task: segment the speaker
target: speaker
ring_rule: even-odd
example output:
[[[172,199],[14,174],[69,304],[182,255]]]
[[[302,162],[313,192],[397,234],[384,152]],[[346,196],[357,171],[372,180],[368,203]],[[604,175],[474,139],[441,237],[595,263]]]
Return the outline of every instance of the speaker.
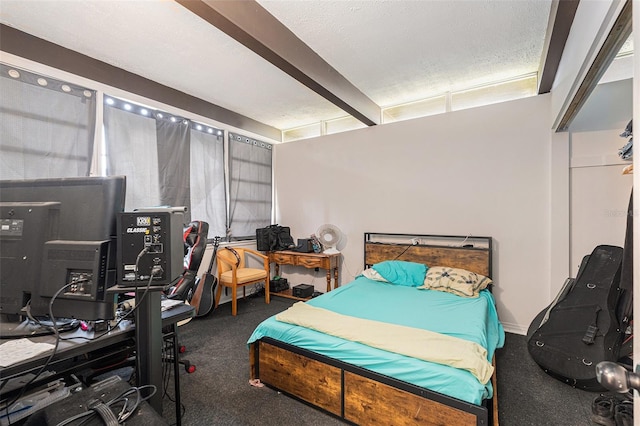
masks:
[[[183,273],[185,249],[183,238],[185,208],[170,208],[140,209],[133,212],[127,212],[119,213],[117,223],[119,231],[117,257],[117,277],[118,285],[128,287],[152,285],[168,285]]]
[[[42,269],[42,276],[47,278],[41,281],[40,296],[52,298],[64,285],[71,284],[59,294],[59,298],[99,301],[104,300],[109,278],[108,271],[109,240],[99,241],[83,241],[54,240],[45,242]]]

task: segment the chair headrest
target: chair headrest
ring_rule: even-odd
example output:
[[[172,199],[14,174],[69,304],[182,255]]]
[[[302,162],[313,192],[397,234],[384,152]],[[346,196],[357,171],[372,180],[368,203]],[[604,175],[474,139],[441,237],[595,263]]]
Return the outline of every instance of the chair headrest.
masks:
[[[192,247],[198,243],[202,243],[206,244],[207,235],[209,226],[207,222],[201,221],[191,221],[187,226],[184,231],[183,238],[184,244],[188,247]]]

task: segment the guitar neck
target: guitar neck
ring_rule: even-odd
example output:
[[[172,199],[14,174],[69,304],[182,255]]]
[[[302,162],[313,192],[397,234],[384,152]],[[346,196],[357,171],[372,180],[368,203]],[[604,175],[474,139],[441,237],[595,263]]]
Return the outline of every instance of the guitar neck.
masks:
[[[209,266],[208,264],[208,269],[207,273],[211,273],[216,256],[220,238],[219,237],[215,237],[213,242],[214,246],[213,252],[211,256]]]

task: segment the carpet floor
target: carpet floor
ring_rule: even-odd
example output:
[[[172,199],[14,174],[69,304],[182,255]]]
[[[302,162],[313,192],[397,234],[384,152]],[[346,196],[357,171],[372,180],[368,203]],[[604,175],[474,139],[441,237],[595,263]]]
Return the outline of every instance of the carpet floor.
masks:
[[[267,306],[262,298],[249,298],[238,302],[238,316],[232,317],[230,303],[224,304],[206,317],[196,318],[179,329],[180,342],[188,349],[180,358],[189,360],[197,369],[192,375],[181,370],[180,379],[183,410],[182,424],[186,426],[217,425],[253,425],[258,426],[281,425],[343,425],[341,420],[267,387],[260,388],[249,385],[249,356],[246,342],[255,327],[266,318],[287,308],[294,301],[276,296]],[[574,388],[545,374],[529,356],[525,336],[507,333],[505,345],[496,354],[498,390],[499,423],[504,426],[537,426],[544,425],[581,426],[590,425],[591,403],[598,394]],[[169,379],[163,403],[163,418],[175,425],[175,406],[172,401],[173,389],[172,379]]]

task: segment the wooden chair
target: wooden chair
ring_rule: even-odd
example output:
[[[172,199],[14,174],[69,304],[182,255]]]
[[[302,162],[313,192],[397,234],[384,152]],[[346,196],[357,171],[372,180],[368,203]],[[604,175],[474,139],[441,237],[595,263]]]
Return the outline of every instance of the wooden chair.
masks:
[[[215,306],[217,307],[221,296],[223,287],[227,287],[231,289],[232,299],[232,314],[234,317],[237,313],[237,287],[243,287],[243,299],[246,295],[245,288],[248,285],[264,282],[265,298],[266,304],[270,303],[269,282],[270,273],[269,268],[269,257],[257,251],[245,248],[236,248],[226,247],[220,249],[217,255],[218,287],[215,300]],[[263,268],[256,268],[246,267],[248,258],[254,258],[262,262]]]

